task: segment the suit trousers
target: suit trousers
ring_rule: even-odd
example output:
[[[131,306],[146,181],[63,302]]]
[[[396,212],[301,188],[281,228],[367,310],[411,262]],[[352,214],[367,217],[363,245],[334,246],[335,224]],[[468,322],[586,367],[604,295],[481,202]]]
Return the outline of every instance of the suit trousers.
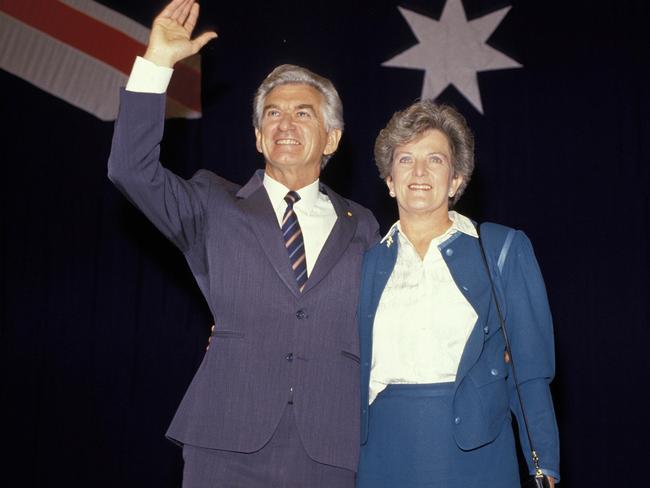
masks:
[[[355,488],[355,473],[347,469],[318,463],[309,457],[303,446],[296,426],[292,404],[288,404],[274,434],[266,445],[257,452],[247,453],[202,448],[185,444],[183,448],[184,466],[182,488]]]

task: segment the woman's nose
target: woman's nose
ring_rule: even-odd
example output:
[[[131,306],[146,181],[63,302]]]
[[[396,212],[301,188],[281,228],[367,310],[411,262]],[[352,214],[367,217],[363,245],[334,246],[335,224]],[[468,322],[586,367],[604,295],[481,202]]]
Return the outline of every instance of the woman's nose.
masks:
[[[426,172],[426,163],[424,160],[420,159],[416,159],[414,167],[414,171],[417,176],[423,176]]]

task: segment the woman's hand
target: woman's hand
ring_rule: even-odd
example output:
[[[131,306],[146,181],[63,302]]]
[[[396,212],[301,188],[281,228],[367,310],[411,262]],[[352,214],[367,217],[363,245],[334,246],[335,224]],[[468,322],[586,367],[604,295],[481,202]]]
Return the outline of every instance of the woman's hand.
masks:
[[[171,67],[177,62],[195,54],[208,42],[217,36],[216,32],[212,31],[204,33],[192,40],[191,35],[196,25],[199,12],[199,4],[192,0],[172,0],[154,20],[147,49],[144,58],[160,66]]]

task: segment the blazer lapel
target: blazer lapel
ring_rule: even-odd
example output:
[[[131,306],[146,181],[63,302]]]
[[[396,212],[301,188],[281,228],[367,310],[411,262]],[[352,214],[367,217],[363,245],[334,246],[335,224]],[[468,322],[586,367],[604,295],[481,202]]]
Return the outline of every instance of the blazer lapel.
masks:
[[[371,309],[374,315],[378,307],[381,297],[395,266],[397,258],[399,243],[397,231],[393,231],[390,236],[379,244],[379,257],[377,262],[376,271],[373,283]]]
[[[357,225],[357,217],[351,212],[347,203],[343,198],[324,185],[321,185],[321,190],[328,195],[337,215],[337,220],[320,253],[312,271],[306,283],[303,294],[307,292],[321,281],[338,261],[341,256],[348,246],[356,231]]]
[[[362,283],[360,302],[361,307],[360,332],[362,347],[367,347],[367,357],[371,357],[372,337],[372,329],[376,312],[382,295],[395,266],[398,252],[397,232],[393,231],[388,239],[384,239],[367,253],[368,262],[366,266],[365,273]]]
[[[480,254],[477,239],[466,235],[461,235],[456,239],[443,243],[440,247],[442,253],[458,288],[475,310],[478,317],[465,346],[458,369],[456,386],[466,374],[468,370],[476,363],[483,349],[486,333],[484,329],[491,308],[490,291],[487,278],[484,279],[484,271],[481,266],[476,267],[476,261],[470,257]],[[454,250],[449,255],[447,249]]]
[[[240,191],[236,195],[240,198],[239,204],[247,218],[255,235],[260,243],[260,245],[273,267],[287,287],[297,296],[301,295],[294,275],[291,269],[287,252],[279,225],[268,195],[262,183],[263,171],[259,170]]]

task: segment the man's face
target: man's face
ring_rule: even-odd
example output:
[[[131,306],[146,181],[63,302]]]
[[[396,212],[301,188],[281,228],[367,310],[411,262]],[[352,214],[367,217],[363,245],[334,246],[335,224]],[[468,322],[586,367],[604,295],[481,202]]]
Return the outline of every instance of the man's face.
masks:
[[[260,127],[255,130],[257,150],[263,154],[266,162],[267,170],[284,172],[289,171],[314,181],[319,175],[322,155],[332,153],[336,150],[341,133],[339,129],[326,130],[322,112],[324,101],[322,94],[312,86],[304,84],[285,84],[276,87],[268,93],[265,100]]]

